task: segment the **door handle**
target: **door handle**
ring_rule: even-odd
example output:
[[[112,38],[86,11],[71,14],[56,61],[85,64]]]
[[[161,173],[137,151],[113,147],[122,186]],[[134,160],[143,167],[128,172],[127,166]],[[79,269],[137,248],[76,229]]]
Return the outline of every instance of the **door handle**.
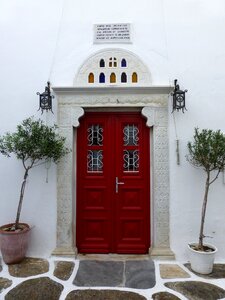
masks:
[[[116,193],[118,193],[118,187],[119,185],[123,185],[124,183],[125,182],[120,182],[118,181],[118,177],[116,177]]]

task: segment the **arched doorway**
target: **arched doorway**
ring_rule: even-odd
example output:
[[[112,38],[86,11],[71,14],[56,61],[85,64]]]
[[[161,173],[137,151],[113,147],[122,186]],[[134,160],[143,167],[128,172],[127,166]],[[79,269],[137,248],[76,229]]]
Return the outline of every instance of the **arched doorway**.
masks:
[[[149,225],[149,241],[151,236],[151,242],[149,252],[152,256],[168,258],[174,257],[174,253],[170,250],[169,231],[169,167],[168,132],[168,94],[172,91],[173,87],[169,86],[158,86],[152,85],[151,76],[149,70],[136,55],[123,49],[112,49],[102,50],[90,56],[80,68],[74,81],[74,86],[70,87],[58,87],[53,89],[57,97],[58,105],[58,123],[60,132],[67,138],[68,147],[74,150],[58,164],[57,193],[57,244],[56,248],[53,252],[54,255],[72,255],[77,253],[77,243],[76,228],[78,212],[77,209],[77,192],[78,188],[77,171],[77,142],[77,138],[81,117],[82,116],[91,112],[95,114],[106,112],[127,113],[133,112],[141,114],[145,117],[146,124],[149,134],[149,143],[151,147],[148,158],[151,163],[151,167],[149,166],[151,192],[148,199],[151,210],[151,221]],[[110,83],[110,75],[113,71],[119,80],[124,71],[127,76],[127,83],[122,82]],[[94,79],[94,83],[89,83],[89,73],[93,73],[98,80],[100,72],[104,74],[105,82],[100,82]],[[116,66],[109,67],[109,60],[112,56],[117,62]],[[136,80],[132,80],[132,74],[137,73]],[[102,58],[105,63],[105,68],[100,63]],[[126,60],[126,66],[121,63],[122,59]],[[119,176],[114,175],[120,180]]]

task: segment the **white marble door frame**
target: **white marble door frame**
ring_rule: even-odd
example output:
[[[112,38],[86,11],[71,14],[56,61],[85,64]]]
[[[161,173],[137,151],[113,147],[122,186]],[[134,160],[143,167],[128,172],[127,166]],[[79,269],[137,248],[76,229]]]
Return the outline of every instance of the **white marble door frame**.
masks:
[[[168,136],[168,96],[172,88],[169,86],[153,86],[149,87],[85,87],[81,88],[71,87],[57,87],[53,88],[58,100],[58,124],[61,135],[66,136],[67,146],[72,149],[71,153],[62,159],[58,165],[57,172],[57,245],[52,255],[77,255],[75,230],[76,224],[76,131],[79,124],[79,119],[85,114],[85,110],[100,111],[122,111],[139,110],[146,119],[146,126],[151,127],[151,151],[150,155],[151,167],[151,235],[152,244],[149,250],[150,255],[156,257],[173,258],[173,253],[170,248],[169,232],[169,202],[170,198],[169,183],[169,159]]]

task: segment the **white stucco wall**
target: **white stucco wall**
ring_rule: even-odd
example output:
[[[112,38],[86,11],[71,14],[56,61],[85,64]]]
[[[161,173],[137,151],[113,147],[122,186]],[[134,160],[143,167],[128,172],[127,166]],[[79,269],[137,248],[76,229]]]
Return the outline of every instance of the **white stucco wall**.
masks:
[[[85,59],[95,52],[108,47],[109,45],[93,45],[93,23],[123,23],[127,22],[132,24],[133,44],[116,44],[109,47],[123,48],[131,51],[138,55],[149,68],[154,85],[172,85],[174,79],[178,77],[181,88],[188,89],[187,98],[187,113],[174,113],[180,145],[181,165],[176,166],[175,133],[173,115],[169,114],[170,152],[170,231],[171,247],[179,260],[186,260],[186,244],[196,239],[199,229],[200,209],[204,188],[204,180],[202,171],[193,168],[185,160],[187,141],[191,139],[194,127],[220,129],[225,133],[225,71],[225,42],[224,38],[225,12],[225,4],[223,0],[210,1],[206,0],[141,0],[137,2],[127,0],[121,1],[115,0],[111,3],[101,0],[94,1],[88,0],[79,1],[65,0],[36,0],[30,1],[0,0],[0,93],[1,100],[0,117],[0,134],[15,129],[17,124],[30,115],[46,118],[38,111],[38,100],[37,91],[43,92],[46,82],[49,78],[53,86],[72,86],[77,71]],[[43,166],[32,170],[26,191],[22,219],[34,226],[29,255],[49,255],[55,246],[56,234],[56,170],[53,165],[49,172],[49,183],[45,184],[46,172]],[[0,156],[0,188],[1,192],[0,211],[0,223],[10,222],[14,220],[23,170],[20,162]],[[225,185],[221,175],[210,191],[206,230],[206,234],[214,238],[209,240],[219,248],[217,260],[225,260],[225,223],[224,219],[225,209]],[[49,116],[49,123],[57,122],[57,113],[55,104],[54,115]],[[168,105],[171,112],[171,98]]]

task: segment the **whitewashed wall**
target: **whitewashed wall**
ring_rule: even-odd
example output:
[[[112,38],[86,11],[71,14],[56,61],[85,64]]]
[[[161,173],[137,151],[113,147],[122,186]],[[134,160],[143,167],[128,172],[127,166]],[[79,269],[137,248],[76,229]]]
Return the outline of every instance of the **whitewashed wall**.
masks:
[[[43,92],[45,83],[49,78],[53,86],[71,86],[78,69],[85,59],[94,52],[109,46],[107,45],[93,45],[93,23],[123,23],[128,22],[132,24],[133,44],[116,44],[110,47],[120,47],[134,52],[145,62],[151,73],[154,85],[173,84],[173,79],[178,78],[182,89],[187,87],[187,113],[174,113],[180,146],[181,166],[176,165],[175,141],[176,139],[173,115],[169,115],[170,123],[170,221],[171,247],[179,260],[186,260],[186,243],[196,239],[199,229],[200,209],[204,188],[204,179],[202,171],[193,168],[185,160],[187,141],[191,139],[194,127],[220,129],[225,132],[225,41],[224,37],[225,15],[225,2],[221,0],[212,1],[208,0],[153,0],[125,1],[115,0],[111,2],[100,0],[93,1],[89,0],[76,1],[72,0],[0,0],[0,106],[0,134],[15,129],[17,124],[30,115],[45,118],[38,111],[38,100],[37,91]],[[31,173],[26,191],[22,216],[22,220],[33,225],[32,242],[29,255],[37,255],[48,256],[55,247],[56,233],[56,168],[52,166],[49,173],[49,183],[45,183],[46,171],[44,167],[35,168]],[[0,188],[1,192],[0,209],[0,223],[10,222],[14,220],[23,172],[22,165],[14,159],[7,159],[0,156]],[[217,182],[212,186],[207,214],[206,233],[214,238],[209,240],[219,248],[217,260],[225,260],[225,186],[221,175]],[[49,123],[57,121],[56,104],[54,110],[55,114],[49,116]],[[168,105],[171,112],[171,98]]]

